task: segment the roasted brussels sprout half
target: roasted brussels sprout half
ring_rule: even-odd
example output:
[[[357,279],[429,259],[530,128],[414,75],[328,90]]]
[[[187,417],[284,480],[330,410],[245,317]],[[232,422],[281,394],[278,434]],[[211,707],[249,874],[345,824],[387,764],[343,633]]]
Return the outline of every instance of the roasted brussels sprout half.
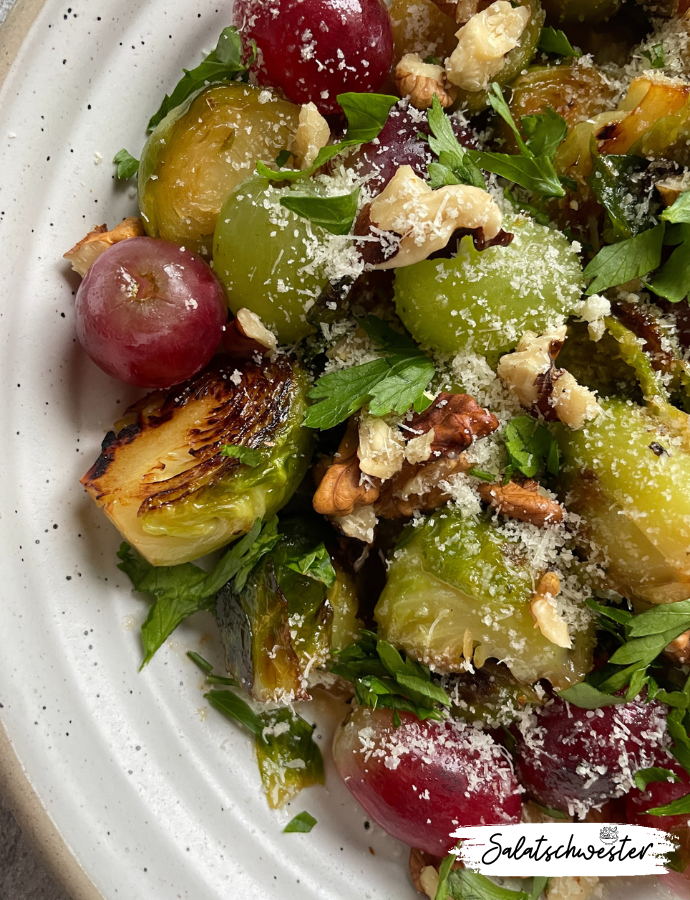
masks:
[[[169,113],[153,131],[142,153],[138,176],[139,204],[148,235],[173,241],[207,257],[211,256],[213,235],[220,208],[231,191],[253,172],[257,159],[271,163],[281,149],[289,146],[297,128],[299,108],[268,91],[243,84],[216,84],[206,88]]]
[[[455,34],[459,27],[454,18],[442,12],[432,0],[394,0],[389,9],[394,41],[393,64],[394,67],[406,53],[417,53],[423,58],[432,55],[442,61],[452,53],[458,43]]]
[[[449,677],[446,687],[452,702],[450,712],[454,717],[463,719],[471,723],[481,721],[491,728],[510,723],[527,703],[541,705],[546,702],[548,695],[518,682],[505,664],[489,661],[472,673]]]
[[[571,631],[572,649],[565,649],[550,642],[536,627],[529,607],[538,575],[519,543],[494,527],[488,518],[465,517],[458,509],[450,508],[427,517],[408,531],[389,568],[387,582],[375,611],[380,636],[415,659],[443,672],[463,672],[468,661],[478,665],[481,659],[493,658],[504,661],[518,680],[528,684],[545,677],[557,688],[564,688],[581,680],[591,667],[592,634],[585,614],[579,619],[576,611]]]
[[[576,23],[586,23],[592,25],[607,19],[614,15],[622,5],[623,0],[541,0],[550,24]]]
[[[295,699],[308,699],[307,680],[310,671],[323,665],[329,657],[334,635],[348,644],[358,634],[357,599],[352,578],[341,565],[336,569],[323,543],[321,523],[307,519],[286,519],[281,525],[282,541],[258,563],[240,590],[232,580],[218,593],[216,611],[226,656],[226,668],[256,700],[288,702]]]
[[[101,455],[81,481],[123,536],[153,565],[169,565],[187,562],[219,548],[250,529],[256,518],[271,516],[287,502],[308,470],[312,447],[312,433],[303,426],[308,384],[305,372],[283,355],[274,362],[246,363],[239,372],[236,359],[219,358],[210,368],[168,392],[160,391],[149,394],[129,410],[118,434],[106,434]],[[260,449],[262,461],[253,466],[241,462],[240,457],[224,455],[224,445]]]
[[[280,205],[280,200],[294,188],[271,186],[267,179],[255,176],[241,184],[227,199],[219,216],[214,239],[214,268],[226,291],[229,305],[233,313],[243,307],[259,315],[266,326],[276,334],[281,344],[297,341],[316,329],[306,321],[306,312],[318,298],[328,279],[313,261],[313,247],[325,233],[322,229],[297,216]],[[303,196],[313,186],[301,184],[293,189]]]
[[[526,329],[541,332],[563,321],[580,298],[583,282],[578,256],[564,235],[521,217],[506,222],[504,227],[515,235],[508,247],[497,246],[478,252],[468,236],[459,243],[457,256],[446,259],[427,260],[395,270],[395,300],[397,312],[408,330],[417,341],[449,354],[468,350],[487,355],[494,363],[500,354],[513,349]]]

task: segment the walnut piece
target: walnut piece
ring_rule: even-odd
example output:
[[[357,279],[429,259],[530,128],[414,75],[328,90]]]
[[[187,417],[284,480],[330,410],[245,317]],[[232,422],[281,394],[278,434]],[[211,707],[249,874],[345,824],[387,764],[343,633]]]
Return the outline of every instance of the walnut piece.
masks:
[[[319,150],[326,146],[330,138],[330,129],[326,120],[319,112],[313,102],[301,106],[296,134],[289,149],[293,156],[295,166],[301,170],[309,169],[313,164],[318,154]]]
[[[417,414],[406,424],[406,429],[420,436],[433,430],[434,438],[431,444],[431,455],[458,453],[469,447],[474,440],[487,436],[495,431],[499,426],[497,418],[487,410],[477,404],[473,397],[467,394],[454,394],[441,392],[424,412]]]
[[[378,521],[374,509],[371,505],[363,505],[355,507],[352,513],[342,517],[334,517],[330,520],[345,535],[362,541],[367,544],[371,544],[374,539],[374,531]]]
[[[690,630],[685,632],[675,639],[666,647],[664,652],[666,656],[676,663],[682,665],[690,663]]]
[[[419,463],[428,461],[431,456],[433,443],[435,439],[435,433],[433,427],[424,434],[421,434],[407,441],[405,448],[405,459],[410,463],[414,465]]]
[[[564,369],[555,368],[555,360],[565,340],[567,329],[564,325],[540,336],[530,331],[525,332],[514,352],[504,355],[499,361],[497,373],[502,382],[518,399],[524,408],[535,413],[539,413],[547,420],[559,420],[573,429],[582,428],[586,422],[595,418],[602,411],[593,392],[577,383],[573,376]]]
[[[473,92],[485,90],[492,79],[506,65],[506,55],[517,46],[530,18],[530,7],[522,6],[513,8],[507,0],[496,0],[489,7],[473,16],[457,33],[458,45],[449,58],[445,60],[447,78],[453,84],[466,91]]]
[[[547,900],[588,900],[592,895],[599,881],[598,876],[583,877],[585,876],[558,876],[550,878],[546,893]]]
[[[444,248],[456,230],[482,231],[483,239],[490,241],[498,236],[502,226],[502,213],[488,191],[468,185],[450,185],[434,190],[422,179],[418,177],[409,165],[400,167],[386,187],[372,202],[366,212],[369,229],[373,226],[381,232],[392,232],[391,255],[373,264],[374,269],[389,269],[411,265]]]
[[[358,430],[359,436],[359,446],[357,452],[360,470],[367,475],[372,476],[385,480],[395,475],[402,467],[404,460],[404,442],[400,430],[392,427],[382,418],[363,413],[360,417]]]
[[[538,493],[538,483],[531,481],[527,481],[522,485],[510,480],[506,486],[498,483],[489,484],[485,483],[478,486],[478,491],[482,501],[488,504],[500,514],[536,525],[543,528],[548,524],[560,523],[563,519],[563,509],[559,503]]]
[[[560,592],[560,580],[554,572],[547,572],[541,577],[535,593],[530,602],[530,610],[535,622],[535,627],[538,627],[545,638],[557,646],[568,649],[572,647],[572,642],[569,635],[567,623],[558,614],[554,599]]]
[[[442,107],[446,108],[451,106],[457,98],[457,88],[447,83],[446,75],[442,66],[423,62],[420,56],[415,53],[409,53],[404,55],[396,67],[395,74],[396,87],[401,97],[409,97],[410,104],[420,111],[431,107],[434,95],[436,95]]]
[[[444,457],[431,462],[413,465],[405,462],[400,472],[392,479],[384,483],[374,507],[377,517],[388,518],[411,517],[416,511],[430,512],[446,503],[451,498],[446,482],[451,476],[466,471],[471,465],[462,454],[457,460]]]
[[[277,339],[275,335],[264,326],[259,316],[255,313],[245,308],[240,308],[236,314],[235,320],[239,333],[243,336],[260,344],[264,348],[274,352],[277,346]]]
[[[129,217],[109,232],[106,224],[97,226],[71,249],[62,256],[71,263],[73,270],[83,277],[96,259],[112,245],[121,241],[132,237],[143,236],[145,233],[142,220],[137,217]]]
[[[324,515],[341,518],[353,514],[357,506],[373,504],[379,495],[379,486],[377,480],[362,483],[360,467],[357,455],[358,433],[356,420],[351,417],[334,462],[327,470],[314,495],[313,506],[316,512]]]

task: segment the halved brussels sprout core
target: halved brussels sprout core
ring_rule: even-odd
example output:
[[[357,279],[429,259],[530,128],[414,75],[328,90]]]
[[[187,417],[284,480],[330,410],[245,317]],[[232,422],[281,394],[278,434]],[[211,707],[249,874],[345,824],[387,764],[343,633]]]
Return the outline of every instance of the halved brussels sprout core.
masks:
[[[407,543],[396,553],[388,573],[388,579],[375,611],[380,636],[416,659],[442,672],[464,672],[468,642],[484,659],[493,658],[505,662],[518,680],[528,684],[545,677],[557,688],[564,688],[581,680],[591,667],[592,636],[589,630],[571,630],[572,650],[563,649],[548,641],[536,627],[529,607],[538,575],[530,565],[519,545],[496,530],[488,519],[465,518],[457,509],[434,514],[412,530]]]
[[[308,387],[305,373],[283,355],[273,363],[248,363],[239,371],[234,360],[219,358],[212,367],[168,392],[152,392],[128,411],[125,427],[106,436],[102,454],[81,482],[124,537],[153,565],[171,565],[193,560],[218,548],[247,532],[257,517],[271,516],[288,501],[309,467],[312,445],[311,432],[302,426]],[[244,465],[237,456],[223,456],[223,445],[242,446],[260,450],[262,458],[257,466]]]
[[[219,210],[229,193],[254,171],[257,158],[271,164],[280,150],[289,146],[297,128],[299,108],[268,91],[243,84],[216,84],[202,90],[185,103],[171,111],[152,133],[143,151],[139,171],[139,203],[147,234],[171,240],[207,257],[211,256],[213,235]]]

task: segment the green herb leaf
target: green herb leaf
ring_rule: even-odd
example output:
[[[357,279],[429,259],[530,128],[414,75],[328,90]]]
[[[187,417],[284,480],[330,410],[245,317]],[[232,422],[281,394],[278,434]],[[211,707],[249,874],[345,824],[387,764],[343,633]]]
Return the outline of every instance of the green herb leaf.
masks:
[[[672,303],[678,303],[685,299],[690,291],[690,241],[684,241],[673,251],[670,257],[657,274],[645,284],[656,294]]]
[[[685,724],[686,712],[684,709],[677,709],[673,708],[667,716],[667,730],[673,740],[673,745],[670,752],[689,774],[690,772],[690,741]]]
[[[681,223],[690,223],[690,191],[686,191],[681,193],[672,205],[663,211],[661,215],[661,219],[670,223],[676,224]]]
[[[690,626],[690,599],[674,603],[656,606],[645,612],[633,617],[630,623],[629,632],[630,636],[635,638],[647,635],[661,634],[675,627],[681,627],[681,632]]]
[[[652,767],[639,770],[634,774],[634,782],[638,789],[644,792],[649,784],[660,782],[669,782],[669,780],[676,782],[680,782],[680,778],[675,773],[668,769],[659,767]]]
[[[369,142],[377,136],[386,123],[391,108],[397,103],[399,98],[388,95],[364,93],[345,93],[337,96],[337,101],[341,106],[348,120],[348,129],[344,139],[337,144],[328,145],[320,150],[312,166],[305,170],[274,171],[261,162],[257,162],[256,171],[263,176],[274,181],[291,181],[310,176],[328,161],[350,146]]]
[[[405,412],[421,398],[435,371],[432,363],[407,337],[392,330],[374,315],[360,323],[382,350],[383,358],[321,376],[309,393],[309,398],[322,400],[307,410],[305,424],[312,428],[326,429],[337,425],[369,402],[372,415],[381,416],[394,411],[400,414]]]
[[[558,473],[560,461],[557,442],[549,430],[537,420],[529,416],[521,416],[513,419],[506,426],[504,434],[510,469],[519,471],[528,478],[534,477],[540,469],[546,468],[548,472],[554,475]]]
[[[582,57],[582,51],[573,47],[566,35],[562,30],[558,30],[550,26],[541,29],[538,47],[542,52],[557,55],[563,58],[570,57]]]
[[[129,179],[138,173],[139,161],[134,157],[125,149],[121,149],[112,160],[117,166],[117,178],[123,180]]]
[[[473,467],[468,470],[468,475],[479,479],[486,482],[492,483],[496,480],[496,476],[492,473]]]
[[[642,55],[646,57],[650,62],[652,69],[660,69],[665,67],[665,59],[663,47],[663,44],[657,43],[652,46],[649,50],[643,51]]]
[[[618,648],[610,658],[610,662],[619,665],[628,665],[647,661],[647,664],[657,657],[670,642],[680,635],[687,629],[683,628],[673,628],[660,634],[653,634],[629,641]]]
[[[248,703],[231,691],[221,690],[223,691],[212,690],[204,695],[211,705],[227,717],[238,722],[243,725],[256,735],[260,736],[264,729],[264,723],[261,717],[250,707]]]
[[[439,703],[444,706],[449,707],[451,702],[443,688],[429,681],[425,681],[417,677],[399,673],[396,677],[397,684],[415,694],[417,700],[420,695],[434,702]]]
[[[448,184],[468,184],[486,190],[486,183],[481,172],[456,137],[449,119],[435,94],[432,99],[432,106],[427,112],[427,118],[432,135],[428,138],[430,150],[439,158],[439,163],[431,163],[428,168],[432,189]]]
[[[281,198],[280,204],[297,215],[310,221],[315,225],[323,228],[333,234],[342,235],[350,232],[354,219],[357,213],[357,206],[360,189],[358,186],[351,194],[329,197],[289,195]]]
[[[568,132],[568,127],[566,121],[552,109],[547,107],[543,114],[525,116],[521,118],[522,130],[526,138],[526,145],[536,158],[546,157],[553,158],[559,145],[563,142]]]
[[[630,611],[623,609],[610,606],[604,606],[598,603],[592,598],[585,601],[588,607],[600,615],[608,618],[620,624],[625,625],[629,624],[634,617]]]
[[[690,707],[690,697],[683,691],[673,691],[669,692],[663,689],[659,689],[656,693],[655,699],[668,705],[676,708],[687,709]]]
[[[619,697],[604,693],[586,682],[581,682],[567,689],[557,692],[559,697],[571,703],[579,708],[592,710],[608,706],[621,704],[626,702],[624,697]]]
[[[208,674],[206,681],[210,684],[214,684],[238,687],[239,685],[238,681],[233,678],[225,676],[220,676],[212,674]]]
[[[338,580],[325,544],[321,543],[314,550],[299,557],[288,560],[285,564],[289,569],[321,582],[330,588]]]
[[[435,900],[447,900],[448,894],[448,877],[453,864],[457,859],[456,853],[449,853],[443,860],[439,868],[439,876],[437,890],[435,896]]]
[[[587,266],[584,271],[585,278],[592,280],[587,289],[586,294],[593,294],[627,282],[635,278],[642,278],[660,265],[664,233],[663,223],[630,238],[612,245],[603,247]]]
[[[221,456],[228,457],[238,458],[240,463],[252,467],[257,467],[262,461],[263,457],[260,450],[240,445],[234,445],[224,444],[221,448]]]
[[[600,155],[593,139],[591,152],[593,167],[588,182],[598,200],[605,209],[610,223],[603,236],[607,242],[612,243],[629,239],[640,231],[640,223],[634,214],[634,205],[630,187],[630,176],[647,162],[638,157],[629,155]]]
[[[430,54],[424,58],[424,62],[427,64],[443,66],[443,62],[437,57],[432,54]]]
[[[559,820],[567,820],[568,818],[567,814],[560,810],[552,808],[536,803],[536,801],[532,801],[542,812],[552,818]]]
[[[686,815],[690,813],[690,793],[675,800],[668,804],[658,807],[652,808],[646,811],[646,814],[656,816]]]
[[[214,666],[194,651],[187,651],[187,657],[191,660],[207,675],[211,674]]]
[[[532,889],[531,888],[530,900],[538,900],[545,891],[551,878],[544,876],[538,876],[533,878]]]
[[[184,75],[175,88],[170,96],[166,94],[159,108],[149,121],[147,129],[150,133],[168,113],[186,100],[195,92],[208,84],[215,82],[246,80],[248,69],[252,64],[255,52],[245,65],[242,61],[243,52],[241,38],[237,30],[233,25],[222,30],[216,47],[198,66],[191,70],[184,70]]]
[[[515,891],[500,887],[482,875],[463,868],[449,872],[448,879],[448,892],[454,900],[530,900],[529,895],[522,891]]]
[[[308,811],[303,811],[292,818],[282,831],[285,833],[309,833],[317,823],[317,821]]]
[[[292,152],[287,149],[282,149],[279,153],[275,160],[277,166],[280,168],[284,167],[292,156],[293,156]]]

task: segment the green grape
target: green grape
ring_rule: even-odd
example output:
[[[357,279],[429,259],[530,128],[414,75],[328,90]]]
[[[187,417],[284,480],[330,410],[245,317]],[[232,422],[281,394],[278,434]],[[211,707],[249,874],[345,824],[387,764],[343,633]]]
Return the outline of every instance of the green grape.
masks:
[[[546,16],[539,0],[519,0],[518,6],[530,6],[531,16],[517,46],[507,54],[505,65],[491,80],[501,85],[508,85],[528,67],[536,53],[542,27]],[[471,113],[483,111],[488,105],[488,90],[475,91],[458,90],[458,96],[453,108],[465,109]]]
[[[211,256],[213,235],[219,210],[229,193],[254,170],[257,159],[271,163],[281,149],[289,145],[296,131],[300,108],[267,91],[242,84],[217,84],[204,89],[170,112],[152,133],[142,153],[138,179],[139,203],[147,234],[171,240],[207,257]]]
[[[220,213],[214,239],[214,270],[225,288],[230,308],[235,313],[244,306],[259,315],[263,323],[276,334],[281,344],[297,341],[315,330],[306,320],[306,312],[319,296],[327,281],[321,267],[313,262],[314,249],[325,235],[323,230],[280,206],[280,198],[291,192],[302,194],[313,188],[302,184],[295,187],[274,187],[263,177],[253,176],[241,184],[227,199]]]
[[[580,298],[583,285],[581,268],[577,255],[563,234],[521,217],[512,222],[504,222],[504,227],[515,235],[509,247],[496,246],[480,252],[475,249],[470,237],[462,238],[456,258],[427,260],[396,270],[395,285],[395,301],[398,314],[416,341],[448,354],[454,354],[466,349],[487,355],[493,362],[499,354],[514,349],[525,329],[541,332],[559,323],[573,311],[574,305]]]
[[[518,543],[496,529],[489,520],[464,517],[459,510],[451,508],[428,516],[408,533],[407,539],[394,555],[385,586],[375,610],[380,636],[415,659],[443,672],[458,672],[464,670],[463,653],[467,632],[484,657],[504,660],[518,680],[528,684],[547,677],[555,687],[563,688],[582,679],[590,667],[592,636],[589,629],[571,631],[572,649],[564,649],[552,643],[537,629],[529,607],[539,574],[528,563]]]

